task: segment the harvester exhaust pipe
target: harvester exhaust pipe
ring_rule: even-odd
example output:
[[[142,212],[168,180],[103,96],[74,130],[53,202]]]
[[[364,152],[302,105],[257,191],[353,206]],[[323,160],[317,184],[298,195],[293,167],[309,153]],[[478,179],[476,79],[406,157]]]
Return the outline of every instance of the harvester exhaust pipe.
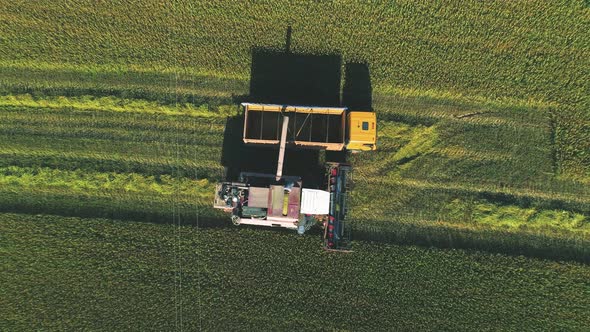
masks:
[[[286,145],[286,139],[289,120],[289,116],[284,116],[283,118],[283,122],[281,135],[280,148],[277,168],[276,177],[276,181],[279,181],[282,176],[283,166],[284,157]]]

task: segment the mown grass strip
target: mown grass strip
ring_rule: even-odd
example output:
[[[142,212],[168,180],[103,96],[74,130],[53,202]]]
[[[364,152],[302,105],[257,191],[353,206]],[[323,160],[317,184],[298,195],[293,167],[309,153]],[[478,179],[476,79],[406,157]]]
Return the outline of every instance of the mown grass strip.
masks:
[[[0,183],[3,189],[11,188],[34,189],[41,191],[44,189],[68,192],[74,194],[82,194],[96,192],[105,194],[114,193],[126,193],[159,196],[181,196],[190,195],[201,198],[210,198],[213,194],[213,185],[206,179],[177,178],[169,175],[153,176],[148,176],[132,173],[123,174],[114,172],[110,173],[90,172],[86,170],[74,170],[70,171],[45,168],[39,168],[10,166],[0,168]]]
[[[79,97],[51,96],[46,96],[42,98],[35,98],[29,94],[23,94],[19,95],[10,95],[0,96],[0,107],[13,107],[32,108],[55,109],[92,110],[100,110],[116,112],[133,112],[151,114],[180,115],[202,117],[223,117],[236,114],[230,113],[218,113],[210,112],[207,105],[196,107],[189,103],[174,106],[168,105],[163,105],[157,102],[142,100],[112,97],[96,97],[88,95]],[[238,108],[227,108],[229,110]]]
[[[548,227],[542,227],[531,230],[525,227],[517,229],[506,229],[495,224],[490,227],[483,225],[416,219],[413,215],[408,218],[396,216],[387,220],[379,221],[373,220],[366,222],[355,220],[353,226],[354,237],[359,240],[408,245],[418,245],[427,247],[465,249],[473,249],[508,255],[521,255],[556,260],[569,260],[590,263],[590,236],[588,236],[588,226],[585,227],[585,235],[577,230],[564,233],[562,224],[548,233]],[[554,213],[554,211],[548,211],[545,213]]]

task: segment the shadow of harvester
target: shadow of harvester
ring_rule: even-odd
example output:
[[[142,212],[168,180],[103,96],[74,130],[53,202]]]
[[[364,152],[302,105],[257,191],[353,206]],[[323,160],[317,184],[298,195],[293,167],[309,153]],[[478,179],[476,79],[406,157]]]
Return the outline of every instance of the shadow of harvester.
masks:
[[[270,147],[249,146],[243,143],[244,116],[241,115],[233,117],[229,117],[226,122],[226,128],[224,132],[224,139],[222,149],[222,158],[221,163],[226,168],[225,181],[237,181],[240,172],[252,172],[270,174],[275,174],[277,169],[278,159],[278,148]],[[318,187],[323,179],[323,169],[320,163],[319,150],[303,150],[287,149],[285,152],[283,172],[284,175],[294,175],[301,176],[303,181],[307,187]]]
[[[240,98],[237,102],[247,102],[292,105],[340,106],[341,60],[340,55],[319,55],[297,54],[262,48],[252,48],[252,57],[249,95]],[[221,163],[226,169],[226,180],[232,181],[237,179],[240,172],[253,172],[275,174],[278,161],[278,146],[265,147],[253,146],[248,146],[243,143],[244,116],[241,114],[227,119],[225,129]],[[320,162],[320,150],[287,149],[285,154],[283,174],[301,176],[306,187],[319,187],[323,179],[323,167]]]
[[[368,65],[361,63],[350,63],[345,66],[346,81],[344,85],[342,104],[341,99],[342,57],[338,54],[317,55],[292,53],[290,49],[291,29],[287,28],[286,50],[282,51],[259,47],[251,48],[251,66],[249,95],[236,98],[234,102],[241,102],[332,107],[347,106],[352,110],[372,110],[371,86]],[[225,131],[221,163],[226,169],[226,180],[232,181],[237,179],[239,173],[244,171],[274,174],[278,163],[278,146],[265,147],[247,146],[243,143],[244,115],[240,115],[227,119]],[[301,176],[306,187],[319,187],[323,179],[323,161],[346,162],[346,151],[321,153],[317,150],[286,149],[283,174]]]
[[[342,106],[346,107],[351,111],[365,111],[369,112],[373,111],[372,104],[372,88],[369,67],[367,63],[347,63],[344,68],[345,78],[342,94]]]

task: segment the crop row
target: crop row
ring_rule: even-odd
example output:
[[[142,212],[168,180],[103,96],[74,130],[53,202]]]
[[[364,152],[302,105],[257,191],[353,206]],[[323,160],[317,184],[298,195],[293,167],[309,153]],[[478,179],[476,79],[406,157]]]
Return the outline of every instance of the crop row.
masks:
[[[186,196],[195,195],[202,198],[210,198],[212,187],[207,179],[195,180],[184,178],[176,178],[170,175],[152,176],[147,176],[131,173],[126,174],[90,172],[86,170],[78,170],[70,171],[45,168],[37,168],[9,166],[0,168],[0,181],[3,189],[20,188],[27,190],[35,189],[41,192],[46,189],[51,190],[63,191],[68,193],[80,195],[87,193],[95,192],[107,195],[119,195],[125,193],[138,194],[155,197],[173,197],[181,199]]]
[[[168,174],[183,174],[190,177],[206,177],[218,179],[223,173],[220,164],[224,119],[183,117],[158,114],[141,114],[112,112],[99,110],[76,111],[67,109],[9,109],[1,112],[0,136],[4,144],[0,148],[0,153],[6,157],[1,160],[3,165],[35,166],[71,169],[80,168],[89,170],[145,173],[149,175]]]
[[[453,1],[444,4],[394,3],[380,1],[369,4],[342,2],[337,4],[312,2],[244,3],[203,3],[177,2],[167,8],[152,0],[133,7],[122,1],[73,7],[54,2],[6,6],[1,17],[3,22],[1,46],[5,51],[0,60],[5,91],[61,90],[62,94],[84,94],[116,95],[121,89],[136,97],[173,102],[179,98],[184,102],[197,95],[198,103],[227,103],[235,95],[245,95],[253,47],[264,47],[280,51],[284,49],[286,25],[291,25],[293,33],[291,51],[312,54],[340,54],[345,62],[364,62],[370,65],[373,86],[384,91],[391,87],[442,91],[467,96],[481,96],[491,100],[508,98],[554,105],[556,156],[559,169],[568,174],[587,176],[589,161],[587,151],[590,138],[587,110],[590,103],[587,97],[589,60],[587,49],[590,23],[584,1],[563,1],[548,3],[489,3]],[[89,74],[79,76],[78,65]],[[195,79],[186,78],[195,73],[203,73]],[[56,72],[49,68],[71,68]],[[184,78],[177,73],[189,73]],[[225,78],[233,75],[237,80]]]
[[[337,329],[405,330],[446,329],[477,329],[486,324],[502,329],[583,329],[590,324],[585,310],[590,304],[586,284],[590,272],[587,266],[573,263],[556,264],[541,260],[457,250],[435,250],[409,246],[396,246],[358,242],[353,255],[332,255],[321,250],[316,237],[294,237],[284,233],[246,229],[207,229],[174,225],[171,218],[165,225],[101,219],[66,218],[46,215],[0,214],[0,231],[3,235],[3,329],[124,329],[129,328],[169,330],[177,328],[211,330],[295,329],[300,330]],[[347,304],[330,306],[330,319],[326,319],[325,303],[340,303],[345,298]],[[276,248],[281,249],[283,259],[277,261]]]

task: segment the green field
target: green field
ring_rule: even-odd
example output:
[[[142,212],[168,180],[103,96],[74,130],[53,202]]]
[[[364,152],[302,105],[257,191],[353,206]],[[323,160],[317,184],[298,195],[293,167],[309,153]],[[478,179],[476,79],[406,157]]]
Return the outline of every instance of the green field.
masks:
[[[240,229],[201,228],[99,219],[90,219],[0,214],[0,228],[3,262],[0,287],[4,295],[0,303],[3,314],[1,326],[3,330],[62,329],[139,330],[255,330],[527,330],[548,329],[584,330],[590,323],[587,313],[590,302],[589,286],[590,268],[586,265],[487,254],[470,251],[424,249],[415,247],[357,243],[353,254],[329,254],[320,249],[319,236],[295,237],[288,233]]]
[[[369,64],[375,91],[395,95],[408,90],[419,96],[434,96],[443,100],[449,99],[537,106],[551,109],[554,124],[558,167],[566,174],[587,177],[590,163],[589,82],[587,74],[590,69],[589,45],[590,15],[586,2],[579,0],[566,1],[504,2],[487,3],[456,1],[432,4],[401,1],[379,1],[365,5],[343,1],[326,4],[315,2],[292,4],[286,2],[220,3],[177,1],[170,6],[147,0],[138,5],[120,1],[83,6],[65,2],[27,3],[17,2],[5,3],[2,11],[0,69],[1,84],[4,90],[59,92],[74,94],[93,92],[104,94],[116,93],[159,98],[175,90],[204,99],[227,98],[246,90],[252,47],[284,48],[286,25],[293,27],[292,51],[313,54],[341,54],[345,62],[365,62]],[[170,79],[170,73],[183,73],[179,80]],[[378,110],[388,106],[376,105]]]
[[[93,329],[180,329],[175,316],[184,311],[187,330],[201,325],[208,330],[256,328],[287,329],[459,329],[582,329],[589,324],[583,313],[588,311],[588,265],[590,261],[590,8],[587,1],[452,1],[425,3],[394,1],[275,2],[189,1],[128,3],[120,1],[83,4],[69,1],[0,2],[0,245],[10,271],[0,273],[7,330],[82,327]],[[288,51],[302,63],[318,61],[341,68],[336,75],[324,67],[310,70],[320,82],[341,85],[343,102],[355,80],[353,68],[366,68],[368,76],[361,83],[378,118],[378,151],[347,156],[355,168],[349,218],[353,222],[354,254],[340,257],[319,252],[319,237],[252,229],[231,229],[228,216],[211,208],[214,183],[222,179],[230,150],[239,119],[239,102],[257,97],[277,66],[284,60],[288,25],[292,32]],[[325,302],[340,303],[336,286],[321,287],[327,279],[343,275],[348,306],[336,306],[335,319],[326,323]],[[177,298],[180,253],[185,277],[182,301]],[[242,270],[236,263],[251,260],[258,254],[260,261]],[[294,68],[286,68],[289,79],[303,81]],[[67,292],[67,279],[73,280],[79,292]],[[18,295],[25,288],[30,301]]]
[[[376,153],[351,155],[356,170],[350,215],[360,239],[464,248],[477,248],[499,252],[587,261],[590,256],[590,198],[588,186],[552,175],[550,160],[544,146],[545,130],[534,127],[535,116],[531,115],[527,125],[531,128],[524,134],[507,126],[488,129],[478,122],[461,122],[449,119],[429,125],[380,120],[380,148]],[[191,105],[156,105],[152,102],[111,97],[35,97],[19,95],[3,99],[0,129],[3,144],[0,148],[0,207],[1,211],[47,213],[63,215],[157,221],[168,216],[173,209],[188,223],[195,224],[194,210],[199,209],[202,216],[226,224],[228,218],[212,209],[213,183],[223,178],[222,156],[226,116],[236,113],[235,106],[220,107],[225,113],[213,113]],[[427,109],[431,103],[422,102],[417,108]],[[508,121],[510,113],[506,111],[503,121]]]

